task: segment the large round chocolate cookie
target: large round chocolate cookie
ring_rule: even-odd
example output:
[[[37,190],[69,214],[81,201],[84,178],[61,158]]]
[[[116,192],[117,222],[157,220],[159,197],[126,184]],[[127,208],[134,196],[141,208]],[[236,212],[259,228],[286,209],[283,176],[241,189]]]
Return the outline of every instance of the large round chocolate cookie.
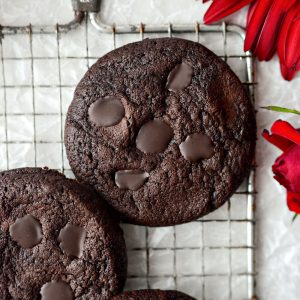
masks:
[[[66,179],[61,173],[44,169],[32,168],[25,168],[0,173],[0,299],[5,300],[15,299],[22,300],[40,299],[44,300],[99,299],[109,299],[114,295],[121,292],[126,276],[126,254],[122,231],[117,224],[109,215],[105,204],[95,193],[79,184],[75,180]]]
[[[153,226],[170,225],[191,221],[214,210],[223,204],[241,183],[250,168],[255,146],[256,126],[253,107],[240,81],[225,63],[214,54],[200,44],[185,40],[172,38],[148,39],[141,42],[126,45],[100,58],[89,70],[79,84],[68,112],[66,123],[65,140],[69,162],[76,176],[81,182],[93,186],[104,198],[128,222]]]
[[[181,292],[175,291],[152,290],[151,290],[136,290],[138,291],[133,291],[125,292],[112,298],[112,300],[195,300],[195,299]]]

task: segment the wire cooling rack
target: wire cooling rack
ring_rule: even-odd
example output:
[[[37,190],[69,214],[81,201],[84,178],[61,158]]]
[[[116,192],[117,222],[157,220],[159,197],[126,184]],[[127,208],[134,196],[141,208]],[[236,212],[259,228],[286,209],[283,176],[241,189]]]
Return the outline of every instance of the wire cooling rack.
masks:
[[[107,25],[102,23],[98,13],[100,1],[74,1],[75,19],[67,25],[46,26],[0,27],[1,52],[0,89],[0,170],[26,166],[46,166],[60,170],[72,178],[72,173],[67,161],[63,144],[63,132],[65,115],[75,87],[86,70],[98,57],[115,48],[127,43],[150,37],[176,36],[200,42],[215,52],[231,66],[248,90],[252,101],[254,101],[254,83],[253,60],[250,54],[243,52],[244,33],[241,28],[224,24],[211,26],[196,24],[179,25],[175,24],[155,25],[140,24],[136,25]],[[123,224],[128,250],[129,263],[126,289],[155,288],[176,289],[186,292],[199,299],[208,300],[228,299],[232,300],[255,299],[255,257],[254,228],[255,224],[254,207],[255,206],[254,167],[249,176],[227,204],[208,216],[190,223],[173,227],[153,228]]]

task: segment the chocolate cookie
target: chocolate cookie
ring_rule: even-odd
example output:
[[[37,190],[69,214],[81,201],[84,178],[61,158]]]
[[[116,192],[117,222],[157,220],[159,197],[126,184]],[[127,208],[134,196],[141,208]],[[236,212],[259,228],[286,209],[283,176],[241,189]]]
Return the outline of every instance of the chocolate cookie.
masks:
[[[25,300],[40,299],[44,300],[99,299],[109,299],[114,295],[121,292],[126,276],[126,254],[123,234],[117,223],[110,217],[105,203],[94,192],[72,180],[68,179],[56,171],[36,168],[23,168],[0,173],[0,299],[5,300],[16,299]]]
[[[173,38],[149,39],[137,43],[129,44],[111,52],[101,58],[92,66],[78,85],[68,112],[65,129],[65,142],[68,158],[73,171],[80,181],[94,187],[104,198],[128,222],[153,226],[170,225],[191,221],[212,211],[221,206],[233,193],[249,172],[254,152],[256,136],[256,124],[253,106],[242,84],[226,63],[200,44],[185,40]]]
[[[125,292],[112,298],[112,300],[195,300],[195,298],[193,298],[181,292],[175,291],[150,290],[136,290],[138,291],[133,291]]]

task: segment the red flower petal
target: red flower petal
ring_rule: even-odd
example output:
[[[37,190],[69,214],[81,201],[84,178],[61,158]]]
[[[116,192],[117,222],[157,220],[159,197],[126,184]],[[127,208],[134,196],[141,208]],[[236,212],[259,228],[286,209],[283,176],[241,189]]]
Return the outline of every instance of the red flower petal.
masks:
[[[249,23],[247,27],[247,31],[244,48],[245,52],[251,50],[255,49],[259,36],[267,15],[274,0],[263,0],[259,1],[254,9],[253,14]]]
[[[252,49],[254,55],[260,60],[258,61],[268,61],[272,59],[276,52],[277,41],[275,39],[273,43],[269,44],[267,44],[268,45],[268,49],[267,50],[265,46],[261,46],[266,44],[265,42],[261,41],[261,36],[260,36],[256,47],[253,51]],[[266,49],[261,49],[264,48]]]
[[[300,59],[299,59],[296,65],[296,71],[300,71]]]
[[[255,50],[255,54],[258,56],[259,60],[269,60],[272,58],[276,51],[277,40],[278,36],[278,32],[282,24],[283,19],[286,13],[297,0],[288,0],[290,1],[282,0],[275,0],[271,6],[269,10],[263,25]]]
[[[294,78],[297,72],[295,71],[297,70],[289,69],[287,68],[285,64],[281,64],[280,67],[281,67],[281,71],[282,75],[285,80],[290,81]]]
[[[250,3],[254,1],[255,0],[230,0],[232,1],[224,0],[214,0],[213,2],[207,11],[204,17],[204,20],[205,24],[208,24],[219,20],[229,15],[245,6]]]
[[[285,58],[286,52],[286,46],[289,30],[294,19],[300,10],[300,3],[298,2],[293,5],[293,6],[286,15],[282,24],[279,34],[278,44],[277,51],[278,49],[278,54],[281,64],[285,66],[286,62]]]
[[[253,16],[253,14],[258,4],[258,1],[253,1],[255,2],[252,2],[248,10],[247,19],[247,24],[246,28],[247,27],[251,20]]]
[[[300,194],[296,193],[288,192],[287,195],[287,203],[289,210],[294,212],[298,214],[300,213]]]
[[[272,170],[274,174],[274,179],[278,181],[278,182],[288,190],[291,188],[289,180],[287,178],[288,169],[287,164],[286,164],[284,159],[285,153],[282,154],[282,155],[277,158],[273,166],[272,165]]]
[[[286,151],[282,155],[277,158],[272,168],[274,174],[275,174],[274,178],[289,191],[295,193],[300,193],[300,179],[299,181],[300,175],[300,145],[293,145]]]
[[[285,63],[287,67],[287,68],[291,68],[296,69],[297,62],[299,61],[300,57],[300,20],[296,18],[296,20],[292,22],[291,27],[290,27],[287,39],[285,53]]]
[[[294,144],[290,141],[286,139],[274,134],[270,135],[268,131],[266,130],[264,130],[262,134],[263,137],[272,144],[274,145],[283,151],[285,151]]]
[[[300,133],[287,122],[286,121],[278,120],[276,121],[275,121],[271,129],[271,132],[283,138],[287,139],[296,144],[300,145]]]

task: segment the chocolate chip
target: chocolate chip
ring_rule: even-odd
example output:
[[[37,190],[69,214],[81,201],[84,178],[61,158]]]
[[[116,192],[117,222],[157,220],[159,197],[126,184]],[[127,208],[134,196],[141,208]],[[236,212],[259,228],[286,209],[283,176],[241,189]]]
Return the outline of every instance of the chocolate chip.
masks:
[[[123,105],[119,97],[115,96],[108,96],[98,100],[91,104],[88,110],[89,119],[94,125],[102,127],[106,127],[113,126],[117,124],[121,121],[125,114],[125,110]]]
[[[60,243],[60,247],[64,253],[65,253],[70,256],[78,257],[78,258],[82,256],[83,255],[83,251],[84,243],[86,236],[86,231],[84,228],[77,226],[69,224],[68,224],[63,228],[62,228],[59,234],[58,240]]]
[[[149,173],[139,170],[123,170],[121,171],[117,171],[115,174],[115,182],[117,186],[121,189],[127,189],[135,191],[142,187],[146,180],[149,176]]]
[[[189,65],[186,63],[182,62],[182,63],[175,66],[175,67],[170,73],[167,80],[167,89],[171,91],[175,91],[184,89],[185,88],[190,85],[192,79],[193,73],[193,68]]]
[[[155,119],[156,120],[151,121],[147,123],[142,126],[139,132],[136,140],[136,144],[138,149],[145,153],[158,153],[164,150],[168,145],[173,136],[173,132],[171,127],[163,121]]]
[[[194,162],[198,161],[200,159],[206,159],[211,158],[214,154],[214,150],[213,145],[211,139],[207,136],[203,134],[198,133],[194,133],[194,134],[189,135],[184,142],[182,142],[179,146],[181,153],[187,161],[188,160]]]
[[[16,241],[21,247],[26,248],[32,248],[41,242],[42,238],[42,228],[40,223],[32,216],[28,214],[21,218],[18,218],[15,222],[15,223],[11,225],[9,229],[10,235],[14,241]]]
[[[62,281],[53,281],[47,283],[43,285],[40,292],[41,294],[41,299],[44,300],[72,300],[73,298],[73,293],[71,287],[66,283]]]

